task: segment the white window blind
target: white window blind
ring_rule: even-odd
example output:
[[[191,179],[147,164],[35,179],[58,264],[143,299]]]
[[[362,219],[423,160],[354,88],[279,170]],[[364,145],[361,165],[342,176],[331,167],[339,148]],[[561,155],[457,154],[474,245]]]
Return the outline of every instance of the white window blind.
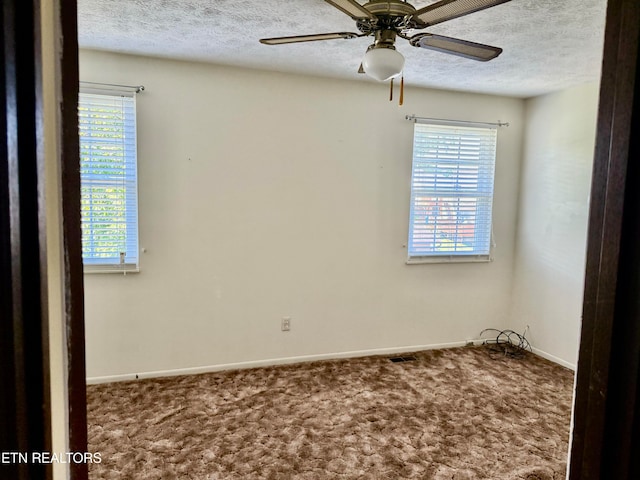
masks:
[[[491,252],[492,209],[496,150],[496,127],[464,126],[442,123],[415,123],[414,127],[413,156],[408,253],[408,263],[417,263],[439,261],[489,261]]]
[[[79,124],[81,159],[81,209],[82,249],[85,271],[138,271],[137,159],[136,150],[136,111],[135,94],[130,92],[103,94],[81,92],[79,96]]]

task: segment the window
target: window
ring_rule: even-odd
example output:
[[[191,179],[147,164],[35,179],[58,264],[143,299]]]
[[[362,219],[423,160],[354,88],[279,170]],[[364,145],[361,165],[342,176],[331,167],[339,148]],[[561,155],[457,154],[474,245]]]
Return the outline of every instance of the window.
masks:
[[[82,249],[85,271],[138,271],[137,183],[136,134],[136,112],[135,93],[130,92],[102,94],[81,92],[79,96],[79,121],[81,169],[81,209]]]
[[[496,146],[496,128],[475,125],[462,126],[451,123],[421,123],[417,121],[414,126],[413,158],[408,253],[408,263],[471,261],[489,261],[491,253],[492,208]]]

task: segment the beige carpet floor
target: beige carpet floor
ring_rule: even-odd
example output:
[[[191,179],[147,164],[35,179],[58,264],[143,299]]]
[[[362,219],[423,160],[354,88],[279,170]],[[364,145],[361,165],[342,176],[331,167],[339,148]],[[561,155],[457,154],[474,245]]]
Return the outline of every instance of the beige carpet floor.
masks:
[[[573,382],[573,372],[531,354],[519,359],[489,353],[485,346],[413,353],[417,360],[394,364],[386,357],[371,357],[88,386],[89,450],[102,454],[102,463],[90,465],[90,479],[196,479],[200,480],[245,479],[343,479],[562,480],[565,476]]]

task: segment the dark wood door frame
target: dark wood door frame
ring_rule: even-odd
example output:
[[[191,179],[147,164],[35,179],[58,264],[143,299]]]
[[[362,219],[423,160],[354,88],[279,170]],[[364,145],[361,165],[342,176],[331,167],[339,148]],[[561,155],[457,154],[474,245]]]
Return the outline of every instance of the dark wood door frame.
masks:
[[[590,208],[582,329],[576,384],[576,395],[570,464],[570,480],[587,479],[625,479],[640,478],[640,456],[638,452],[638,414],[640,410],[639,384],[640,336],[640,166],[640,128],[638,50],[640,19],[640,2],[636,0],[610,0],[608,6]]]
[[[640,359],[640,187],[640,102],[638,68],[640,5],[637,0],[609,0],[592,189],[583,316],[569,479],[640,479]],[[0,100],[0,154],[0,338],[0,422],[0,451],[34,451],[50,449],[49,370],[42,182],[43,175],[41,135],[42,109],[40,96],[39,0],[3,0],[0,20],[3,26],[0,78],[5,90]],[[80,254],[79,165],[76,107],[78,78],[75,0],[59,0],[62,49],[59,61],[63,87],[60,107],[62,156],[65,311],[69,357],[69,410],[70,451],[86,451],[86,415],[82,267]],[[0,478],[39,480],[47,478],[52,472],[38,464],[0,465]],[[75,465],[71,473],[73,480],[87,479],[86,465]]]
[[[77,7],[76,0],[60,0],[61,55],[60,59],[61,85],[61,93],[60,116],[62,123],[60,130],[62,201],[62,224],[65,294],[64,298],[67,348],[69,424],[69,451],[80,452],[87,451],[86,379],[85,356],[84,289],[81,235],[80,194],[80,154],[77,111],[79,83],[77,28]],[[71,480],[85,480],[88,476],[88,466],[84,464],[71,464]]]
[[[44,162],[41,135],[43,108],[41,93],[39,7],[39,1],[29,2],[14,0],[3,0],[0,14],[2,23],[0,80],[5,89],[0,102],[1,113],[0,130],[2,161],[0,168],[0,280],[2,287],[0,295],[0,377],[2,397],[0,401],[0,417],[4,423],[0,438],[0,451],[5,452],[51,451],[48,343],[47,289],[45,271],[42,267],[46,260],[44,229]],[[0,463],[0,477],[24,480],[46,478],[52,473],[43,463]]]
[[[69,452],[85,452],[87,447],[84,345],[83,288],[80,234],[80,197],[77,113],[78,72],[75,0],[56,0],[53,7],[58,38],[46,38],[57,46],[55,65],[62,90],[57,93],[57,117],[60,121],[57,141],[61,149],[61,155],[63,262],[62,272],[47,272],[45,186],[44,113],[40,0],[2,0],[0,15],[2,30],[0,37],[0,82],[4,88],[0,100],[0,445],[0,452],[27,453],[27,461],[0,462],[0,478],[23,480],[48,479],[52,477],[52,465],[31,461],[30,452],[52,452],[49,345],[48,274],[62,275],[65,288],[64,303],[68,365]],[[87,478],[87,464],[70,464],[71,479],[82,480]]]

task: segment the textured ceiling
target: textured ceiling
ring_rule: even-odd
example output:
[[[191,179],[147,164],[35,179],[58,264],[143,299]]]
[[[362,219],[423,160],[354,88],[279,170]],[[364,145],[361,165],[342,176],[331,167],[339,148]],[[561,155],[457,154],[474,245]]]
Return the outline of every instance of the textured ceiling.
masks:
[[[322,0],[78,0],[79,45],[83,48],[201,61],[254,68],[369,81],[365,76],[356,73],[371,37],[271,46],[260,44],[258,39],[268,37],[357,30],[352,19]],[[405,84],[418,86],[528,97],[599,79],[606,5],[606,0],[513,0],[508,3],[434,26],[424,31],[501,47],[504,51],[497,59],[484,63],[413,47],[399,38],[395,45],[405,57]],[[411,2],[417,9],[434,2],[430,0],[416,0]]]

